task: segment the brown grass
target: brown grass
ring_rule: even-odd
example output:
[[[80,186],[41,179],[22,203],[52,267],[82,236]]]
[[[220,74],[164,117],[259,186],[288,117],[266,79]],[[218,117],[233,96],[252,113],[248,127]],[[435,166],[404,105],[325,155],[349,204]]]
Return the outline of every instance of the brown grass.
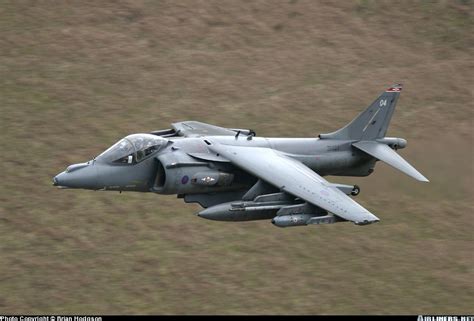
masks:
[[[466,1],[357,1],[353,2],[313,1],[72,1],[2,1],[0,5],[0,114],[2,154],[0,196],[0,309],[1,313],[37,313],[296,314],[406,314],[472,314],[474,305],[473,262],[473,124],[472,1]],[[277,229],[267,222],[228,223],[204,221],[192,215],[197,207],[171,197],[132,193],[127,194],[55,190],[50,179],[69,164],[88,160],[126,134],[167,128],[171,122],[193,119],[230,127],[254,128],[261,136],[313,136],[339,128],[369,104],[381,91],[395,81],[406,84],[388,134],[408,138],[409,148],[400,152],[432,181],[422,185],[381,163],[370,178],[329,178],[336,182],[357,183],[363,188],[358,200],[382,219],[380,224],[363,227],[346,224],[300,228]]]

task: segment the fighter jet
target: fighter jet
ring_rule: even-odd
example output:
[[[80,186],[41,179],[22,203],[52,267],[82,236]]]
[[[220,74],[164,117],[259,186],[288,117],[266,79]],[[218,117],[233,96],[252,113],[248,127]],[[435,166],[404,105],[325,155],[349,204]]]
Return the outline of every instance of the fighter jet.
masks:
[[[224,128],[196,121],[184,121],[175,123],[168,129],[130,135],[122,139],[95,158],[85,163],[71,165],[53,179],[53,185],[63,188],[77,188],[93,190],[147,192],[161,194],[175,194],[187,203],[197,203],[204,208],[196,214],[202,218],[221,221],[243,221],[268,219],[277,227],[300,226],[314,224],[326,224],[347,221],[362,225],[378,222],[379,218],[352,199],[361,191],[357,185],[348,185],[328,182],[323,176],[367,176],[373,173],[376,162],[380,160],[419,181],[428,182],[426,178],[399,155],[396,150],[406,147],[407,142],[404,138],[385,137],[389,124],[402,88],[399,83],[388,88],[364,111],[344,127],[336,131],[309,138],[271,138],[257,137],[254,131],[249,129]]]

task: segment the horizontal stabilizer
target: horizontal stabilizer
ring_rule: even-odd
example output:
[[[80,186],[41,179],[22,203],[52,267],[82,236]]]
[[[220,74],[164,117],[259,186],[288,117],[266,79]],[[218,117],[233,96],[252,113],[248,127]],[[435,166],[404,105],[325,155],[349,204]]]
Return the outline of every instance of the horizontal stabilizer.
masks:
[[[353,144],[353,146],[378,159],[390,165],[408,175],[420,181],[425,182],[429,182],[429,180],[425,177],[393,150],[387,145],[383,144],[373,141],[360,141]]]

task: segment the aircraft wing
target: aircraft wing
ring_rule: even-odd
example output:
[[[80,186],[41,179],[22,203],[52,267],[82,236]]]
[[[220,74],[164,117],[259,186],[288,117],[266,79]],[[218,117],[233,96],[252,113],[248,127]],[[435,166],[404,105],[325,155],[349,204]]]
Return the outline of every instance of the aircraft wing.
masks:
[[[212,151],[229,160],[235,165],[241,168],[288,193],[289,193],[340,217],[358,224],[365,224],[378,221],[379,219],[326,180],[300,162],[289,157],[280,152],[268,148],[252,147],[232,146],[212,143],[209,147]]]
[[[196,121],[185,121],[181,122],[173,123],[172,126],[180,136],[189,137],[212,136],[227,136],[232,135],[232,136],[236,135],[236,132],[229,129],[217,126]]]

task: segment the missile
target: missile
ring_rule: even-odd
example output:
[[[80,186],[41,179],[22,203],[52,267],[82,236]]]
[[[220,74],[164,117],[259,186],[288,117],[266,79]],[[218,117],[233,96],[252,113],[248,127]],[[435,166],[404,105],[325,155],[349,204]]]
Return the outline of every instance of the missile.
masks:
[[[276,226],[281,227],[286,227],[307,225],[314,224],[332,224],[343,220],[334,216],[334,215],[330,214],[322,216],[317,216],[313,214],[293,214],[291,215],[279,215],[273,218],[271,222]]]
[[[307,223],[313,215],[307,214],[298,214],[294,215],[282,215],[274,217],[271,222],[276,226],[280,227],[299,226],[305,225],[309,224]]]
[[[288,204],[258,204],[254,202],[229,202],[216,205],[203,210],[197,213],[196,215],[202,218],[220,221],[244,221],[266,219],[270,219],[274,217],[279,209]]]

